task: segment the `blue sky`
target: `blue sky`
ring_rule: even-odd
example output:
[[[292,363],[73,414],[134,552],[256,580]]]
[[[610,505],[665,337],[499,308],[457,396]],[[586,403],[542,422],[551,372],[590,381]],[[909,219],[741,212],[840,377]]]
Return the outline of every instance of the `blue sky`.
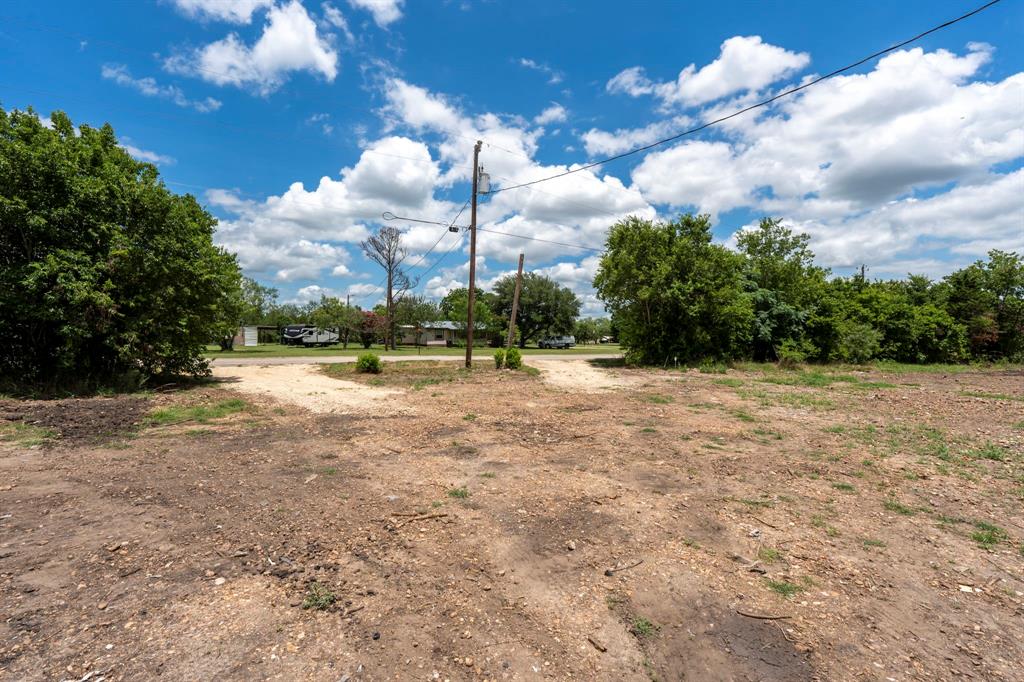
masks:
[[[719,3],[339,0],[140,0],[136,2],[9,3],[0,10],[0,103],[5,108],[63,109],[78,123],[112,123],[129,152],[157,164],[172,190],[193,193],[221,220],[217,241],[237,253],[245,271],[296,302],[349,293],[364,307],[378,301],[380,272],[361,257],[358,242],[379,225],[381,212],[450,221],[467,197],[473,140],[485,140],[481,159],[497,187],[544,176],[678,132],[864,56],[975,7],[965,2],[723,2]],[[997,248],[1024,252],[1024,3],[1006,0],[974,18],[759,112],[650,152],[527,189],[509,191],[483,200],[479,272],[484,285],[511,270],[521,249],[530,268],[551,275],[579,293],[589,314],[602,311],[590,285],[598,257],[591,251],[495,234],[501,232],[599,248],[609,224],[629,213],[665,218],[686,210],[709,212],[722,243],[763,214],[777,216],[810,235],[821,263],[843,273],[864,262],[875,276],[901,276],[910,271],[938,277]],[[466,282],[466,239],[436,226],[409,224],[406,236],[421,292],[436,297]]]

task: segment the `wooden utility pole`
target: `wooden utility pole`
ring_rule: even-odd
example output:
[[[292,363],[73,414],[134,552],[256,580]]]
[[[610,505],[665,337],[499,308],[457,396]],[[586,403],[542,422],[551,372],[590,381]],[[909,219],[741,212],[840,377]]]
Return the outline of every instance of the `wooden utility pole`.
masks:
[[[517,276],[512,307],[511,311],[507,344],[507,348],[511,350],[515,336],[515,325],[521,288],[524,259],[524,255],[522,252],[519,257]]]
[[[343,349],[347,349],[349,341],[349,336],[350,330],[349,325],[351,318],[349,317],[350,313],[350,301],[351,295],[347,292],[346,297],[345,325],[344,334]]]
[[[479,166],[479,153],[483,142],[478,140],[474,146],[470,227],[470,250],[468,299],[465,366],[471,368],[472,360],[474,329],[475,283],[476,243],[477,209]]]

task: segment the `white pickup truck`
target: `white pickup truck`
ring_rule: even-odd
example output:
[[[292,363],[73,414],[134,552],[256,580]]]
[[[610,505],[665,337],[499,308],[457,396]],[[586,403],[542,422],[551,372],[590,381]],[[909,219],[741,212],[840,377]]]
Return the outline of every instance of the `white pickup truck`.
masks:
[[[567,349],[576,345],[575,336],[552,336],[543,338],[538,343],[539,348],[544,349],[554,348],[563,349]]]

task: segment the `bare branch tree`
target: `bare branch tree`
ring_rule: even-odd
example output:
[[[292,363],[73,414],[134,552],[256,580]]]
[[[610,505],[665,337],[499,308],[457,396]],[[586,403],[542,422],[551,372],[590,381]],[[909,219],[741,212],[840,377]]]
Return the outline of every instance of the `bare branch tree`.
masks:
[[[379,228],[376,234],[361,242],[361,247],[365,255],[384,269],[387,277],[386,292],[386,307],[387,327],[386,346],[395,349],[395,309],[406,293],[416,285],[418,280],[412,280],[402,266],[409,253],[402,243],[402,232],[398,229],[387,225]]]

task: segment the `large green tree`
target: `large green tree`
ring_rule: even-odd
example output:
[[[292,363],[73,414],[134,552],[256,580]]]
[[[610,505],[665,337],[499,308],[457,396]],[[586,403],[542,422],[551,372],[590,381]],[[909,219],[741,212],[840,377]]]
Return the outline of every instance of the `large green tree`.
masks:
[[[682,363],[708,357],[730,358],[748,353],[753,317],[750,299],[744,292],[744,261],[742,256],[720,245],[713,244],[709,216],[687,214],[672,222],[657,222],[630,216],[611,227],[594,282],[599,297],[611,312],[629,361],[647,364],[663,364],[677,358]]]
[[[809,346],[804,336],[805,325],[825,284],[827,272],[813,264],[814,256],[809,247],[809,235],[796,234],[778,219],[763,218],[756,228],[743,230],[737,235],[737,249],[745,258],[746,287],[754,310],[751,354],[758,360],[775,360],[783,344],[805,348]]]
[[[581,303],[573,291],[547,276],[530,272],[523,275],[516,322],[516,327],[520,347],[525,347],[526,343],[546,335],[572,334],[580,311]],[[516,275],[509,275],[498,279],[493,288],[493,296],[488,302],[501,327],[507,330],[508,321],[511,315],[516,279]]]
[[[0,376],[21,382],[44,383],[63,390],[166,373],[204,373],[208,366],[202,355],[205,344],[236,329],[241,311],[240,274],[234,257],[212,243],[216,220],[189,195],[176,195],[165,188],[154,165],[135,161],[119,144],[111,126],[75,128],[62,111],[51,114],[52,127],[44,125],[33,111],[0,111]]]

